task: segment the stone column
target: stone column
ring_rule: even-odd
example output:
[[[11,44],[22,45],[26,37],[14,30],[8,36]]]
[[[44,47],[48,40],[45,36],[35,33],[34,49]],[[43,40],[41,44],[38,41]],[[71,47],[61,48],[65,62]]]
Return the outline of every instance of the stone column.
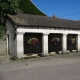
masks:
[[[17,45],[17,58],[25,57],[24,56],[24,42],[23,37],[24,33],[20,32],[21,33],[17,33],[17,39],[16,37]]]
[[[67,51],[67,34],[63,34],[62,39],[62,53],[66,53]]]
[[[76,47],[78,52],[80,52],[80,34],[78,34],[78,36],[76,38]]]
[[[48,34],[43,34],[42,41],[42,48],[43,52],[42,52],[44,56],[48,55]]]

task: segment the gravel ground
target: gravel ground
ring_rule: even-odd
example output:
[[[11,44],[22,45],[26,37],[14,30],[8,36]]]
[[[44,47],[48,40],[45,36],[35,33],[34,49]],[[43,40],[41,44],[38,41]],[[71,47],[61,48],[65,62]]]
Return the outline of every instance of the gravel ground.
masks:
[[[57,55],[44,57],[32,58],[28,59],[14,60],[10,60],[9,57],[6,57],[6,60],[2,61],[0,64],[0,80],[50,80],[48,79],[53,80],[79,80],[80,78],[80,53],[73,53],[69,54]]]
[[[38,61],[48,60],[55,59],[65,59],[70,58],[74,59],[75,58],[79,58],[80,56],[80,52],[76,52],[78,53],[74,53],[64,54],[60,55],[62,54],[58,54],[51,56],[41,57],[33,58],[25,59],[17,60],[19,59],[14,60],[10,59],[10,57],[8,55],[4,54],[0,54],[0,63],[4,63],[13,62],[20,62],[24,61],[25,63],[25,61],[29,62]]]
[[[42,57],[34,58],[26,59],[16,60],[12,60],[6,55],[0,55],[0,70],[3,72],[10,70],[8,71],[12,70],[11,71],[17,70],[24,69],[27,67],[27,68],[31,68],[43,66],[48,66],[56,64],[67,63],[74,62],[79,60],[80,62],[80,53],[72,53],[68,54],[58,55],[50,56]]]

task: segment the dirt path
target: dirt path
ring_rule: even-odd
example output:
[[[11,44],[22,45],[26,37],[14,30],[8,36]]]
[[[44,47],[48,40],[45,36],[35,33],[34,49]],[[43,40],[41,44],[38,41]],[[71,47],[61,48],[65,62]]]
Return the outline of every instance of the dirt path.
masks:
[[[55,59],[59,60],[58,59],[62,60],[61,59],[76,58],[79,58],[80,57],[80,53],[79,52],[77,53],[73,53],[60,55],[56,55],[44,57],[33,58],[27,59],[15,60],[11,60],[9,56],[5,54],[0,54],[0,63],[4,63],[17,62],[32,62],[37,61],[35,62],[39,61],[43,61],[47,60],[47,61]]]
[[[38,58],[25,59],[21,60],[13,61],[6,62],[2,62],[0,65],[0,80],[33,80],[31,79],[36,80],[50,80],[48,79],[53,80],[79,80],[80,78],[80,54],[72,54],[68,55],[67,54],[63,55],[60,55],[50,56]]]

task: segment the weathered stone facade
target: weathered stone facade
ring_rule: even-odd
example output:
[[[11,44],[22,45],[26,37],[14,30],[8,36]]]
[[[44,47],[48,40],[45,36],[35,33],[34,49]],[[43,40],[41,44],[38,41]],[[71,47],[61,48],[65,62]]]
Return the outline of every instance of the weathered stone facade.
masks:
[[[10,22],[8,21],[6,22],[7,26],[6,24],[7,28],[7,53],[12,56],[16,56],[16,44],[15,31],[15,26],[11,20]]]

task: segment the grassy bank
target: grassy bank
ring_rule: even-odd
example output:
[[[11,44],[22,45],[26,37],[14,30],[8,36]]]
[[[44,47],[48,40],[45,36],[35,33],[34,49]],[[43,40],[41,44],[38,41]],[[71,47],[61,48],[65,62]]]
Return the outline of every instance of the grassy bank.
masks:
[[[27,14],[40,15],[46,16],[46,14],[45,14],[38,9],[30,0],[20,0],[19,5],[19,9],[23,11],[23,12]]]

